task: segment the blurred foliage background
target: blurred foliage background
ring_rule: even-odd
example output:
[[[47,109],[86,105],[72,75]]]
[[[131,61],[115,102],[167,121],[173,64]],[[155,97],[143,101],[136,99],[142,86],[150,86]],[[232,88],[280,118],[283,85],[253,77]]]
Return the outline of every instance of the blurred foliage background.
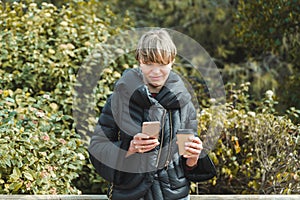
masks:
[[[45,1],[37,0],[2,1],[0,12],[0,194],[20,193],[29,194],[93,194],[106,192],[106,182],[96,174],[88,159],[86,148],[96,120],[99,115],[107,97],[112,92],[114,83],[126,68],[137,66],[131,51],[112,62],[106,63],[98,60],[107,60],[113,51],[119,51],[112,43],[110,48],[105,48],[105,42],[121,32],[136,27],[163,27],[175,30],[185,34],[199,42],[209,54],[220,70],[226,90],[226,102],[223,113],[218,114],[223,125],[219,127],[220,135],[216,147],[209,152],[218,169],[218,175],[214,179],[204,183],[192,183],[191,193],[248,194],[293,194],[300,193],[300,166],[299,161],[300,147],[300,95],[299,36],[300,6],[297,0],[252,1],[236,0],[189,0],[185,1],[151,0],[122,1],[118,0],[60,0]],[[201,107],[199,118],[199,135],[205,139],[209,134],[209,126],[219,126],[213,122],[216,118],[213,101],[209,98],[203,78],[179,57],[175,67],[192,85]],[[75,79],[81,69],[86,69],[86,79],[81,82]],[[89,84],[89,90],[78,91],[77,84]],[[73,116],[78,112],[82,123],[77,124]],[[105,65],[102,71],[94,70],[100,65]],[[88,116],[80,116],[80,112],[93,113]],[[98,80],[89,79],[99,73]],[[74,103],[74,96],[80,99]]]

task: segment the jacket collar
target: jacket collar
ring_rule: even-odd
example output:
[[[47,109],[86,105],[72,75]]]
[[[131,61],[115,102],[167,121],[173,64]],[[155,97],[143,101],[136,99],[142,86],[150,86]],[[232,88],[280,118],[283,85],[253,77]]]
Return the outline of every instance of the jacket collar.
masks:
[[[144,108],[148,108],[158,102],[160,104],[166,109],[177,109],[187,104],[191,99],[191,95],[187,90],[182,80],[179,75],[172,71],[171,71],[169,76],[165,84],[155,98],[153,98],[149,91],[147,86],[143,83],[143,76],[141,71],[138,67],[133,69],[126,70],[120,80],[116,83],[116,88],[119,92],[124,93],[130,94],[130,101],[135,103],[139,105],[140,107]]]

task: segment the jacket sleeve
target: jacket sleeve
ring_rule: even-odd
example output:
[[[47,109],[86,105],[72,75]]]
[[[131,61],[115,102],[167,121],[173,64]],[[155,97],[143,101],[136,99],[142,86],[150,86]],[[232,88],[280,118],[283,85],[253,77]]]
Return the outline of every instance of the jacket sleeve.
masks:
[[[186,162],[186,158],[181,158],[183,159],[185,176],[189,181],[197,182],[201,182],[209,180],[216,176],[216,169],[214,164],[210,158],[209,155],[203,152],[202,152],[198,160],[196,167],[194,167],[191,169],[187,167]]]
[[[183,161],[183,165],[186,178],[191,181],[195,182],[199,182],[206,181],[216,176],[216,169],[214,164],[207,153],[203,150],[200,155],[196,166],[191,169],[186,164],[186,158],[182,157]],[[183,128],[194,129],[195,133],[195,136],[198,137],[197,130],[198,125],[197,114],[193,104],[189,103],[185,109],[185,116],[184,124],[181,125],[185,127]]]
[[[118,163],[118,156],[120,148],[120,143],[118,140],[118,134],[119,130],[117,125],[114,120],[111,109],[111,98],[109,98],[106,104],[103,109],[97,124],[95,128],[94,134],[91,138],[90,144],[88,150],[90,157],[91,162],[95,168],[98,173],[105,179],[110,182],[113,182],[114,176],[114,172],[117,167]]]

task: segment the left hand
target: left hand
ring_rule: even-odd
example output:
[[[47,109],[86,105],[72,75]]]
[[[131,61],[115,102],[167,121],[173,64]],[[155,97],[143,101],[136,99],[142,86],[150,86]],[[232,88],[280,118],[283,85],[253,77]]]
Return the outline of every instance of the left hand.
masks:
[[[201,142],[200,138],[193,136],[192,135],[189,139],[189,140],[190,141],[185,143],[185,147],[186,151],[190,153],[190,155],[183,155],[183,157],[187,158],[186,163],[186,164],[188,167],[192,167],[196,165],[201,152],[203,148],[202,141]]]

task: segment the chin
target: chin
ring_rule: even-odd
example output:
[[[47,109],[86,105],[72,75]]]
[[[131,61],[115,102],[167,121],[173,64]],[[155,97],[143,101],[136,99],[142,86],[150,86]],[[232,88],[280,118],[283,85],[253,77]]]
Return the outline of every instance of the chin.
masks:
[[[162,85],[163,84],[152,83],[151,85],[154,87],[161,87]]]

